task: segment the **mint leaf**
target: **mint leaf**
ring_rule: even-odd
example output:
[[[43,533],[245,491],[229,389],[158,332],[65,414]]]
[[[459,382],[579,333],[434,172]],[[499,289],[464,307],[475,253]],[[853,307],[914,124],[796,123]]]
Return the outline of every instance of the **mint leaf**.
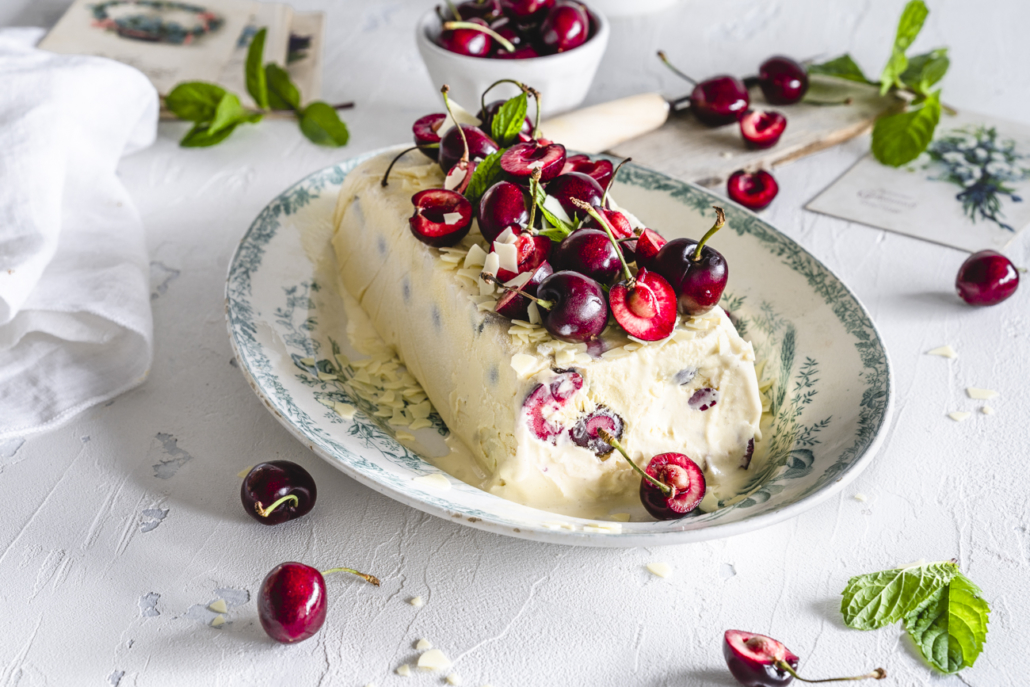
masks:
[[[575,227],[569,223],[559,218],[546,208],[544,205],[548,196],[541,184],[535,184],[536,192],[534,201],[537,205],[537,209],[542,215],[545,221],[545,227],[539,233],[552,239],[559,242],[574,231]],[[550,227],[546,226],[548,223]]]
[[[269,109],[269,100],[266,75],[262,66],[264,45],[267,32],[267,28],[262,28],[254,35],[249,46],[245,66],[245,78],[247,91],[252,97],[259,108],[264,109]]]
[[[941,109],[938,90],[927,96],[915,106],[904,112],[883,117],[877,120],[873,128],[871,149],[877,160],[886,165],[897,167],[912,161],[926,149],[932,138],[940,117]]]
[[[184,120],[198,122],[210,121],[214,118],[216,110],[226,91],[217,85],[198,81],[181,83],[175,86],[165,99],[165,105],[177,117]]]
[[[908,60],[908,66],[900,76],[900,80],[917,94],[926,94],[932,86],[941,80],[947,71],[950,65],[947,48],[941,48],[913,57]]]
[[[886,94],[892,86],[903,86],[900,77],[908,67],[908,62],[905,53],[921,30],[929,12],[923,0],[910,0],[903,11],[897,28],[895,40],[890,58],[881,75],[880,85],[882,94]]]
[[[843,593],[841,609],[845,624],[854,629],[868,630],[880,628],[898,621],[924,604],[930,596],[949,583],[957,573],[957,568],[952,562],[944,562],[878,572],[854,577],[850,579]]]
[[[316,101],[303,109],[300,113],[300,128],[302,132],[308,139],[317,144],[330,147],[338,147],[346,145],[349,139],[348,129],[331,106],[321,101]]]
[[[820,74],[857,82],[862,83],[871,83],[849,54],[844,54],[834,59],[824,63],[815,65],[808,66],[808,74]]]
[[[299,91],[285,70],[275,63],[269,63],[265,67],[269,106],[276,110],[300,110],[300,95]]]
[[[188,132],[180,142],[180,146],[185,147],[209,147],[217,144],[228,138],[235,129],[238,123],[231,124],[214,133],[210,132],[209,125],[198,123]]]
[[[510,99],[503,104],[492,120],[491,129],[492,136],[499,146],[506,147],[516,142],[518,135],[523,127],[528,108],[528,95],[524,92],[517,96]]]
[[[219,103],[215,114],[208,127],[208,133],[213,136],[228,127],[233,127],[240,123],[261,121],[261,114],[249,111],[242,107],[238,97],[231,93],[225,93]]]
[[[945,673],[954,673],[966,667],[972,666],[982,650],[986,639],[989,610],[988,604],[980,597],[981,591],[964,575],[958,572],[949,584],[935,592],[921,608],[906,617],[905,627],[922,654],[932,666]]]
[[[502,173],[499,160],[506,149],[496,151],[483,160],[477,163],[464,195],[474,205],[491,186],[501,179]]]

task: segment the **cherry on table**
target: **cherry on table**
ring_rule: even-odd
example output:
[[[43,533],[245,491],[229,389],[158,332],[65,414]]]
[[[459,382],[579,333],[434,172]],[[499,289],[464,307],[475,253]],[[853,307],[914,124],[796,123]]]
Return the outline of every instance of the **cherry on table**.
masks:
[[[545,52],[552,53],[564,52],[580,46],[589,38],[590,19],[585,7],[580,3],[567,0],[559,0],[550,9],[540,28],[540,42]]]
[[[427,245],[438,247],[454,246],[470,231],[472,216],[472,208],[468,200],[458,192],[444,189],[426,189],[415,194],[412,198],[414,212],[409,221],[409,226],[413,235]]]
[[[570,218],[579,219],[586,217],[586,213],[573,204],[573,198],[587,203],[592,206],[600,206],[605,191],[594,178],[584,173],[578,172],[567,172],[559,175],[546,184],[547,194],[555,198],[560,204]]]
[[[458,22],[446,22],[438,38],[439,44],[445,49],[454,53],[471,57],[488,57],[492,50],[494,45],[494,40],[487,32],[474,27],[489,28],[487,22],[477,17],[472,17],[467,20]]]
[[[796,671],[799,663],[799,657],[788,649],[783,643],[765,635],[737,630],[728,630],[724,633],[723,654],[730,672],[738,682],[746,687],[786,687],[796,678],[804,682],[854,681],[864,679],[883,679],[888,675],[883,668],[878,668],[866,675],[818,680],[808,680],[799,676]]]
[[[658,51],[658,56],[666,66],[676,74],[694,86],[690,96],[690,111],[704,124],[713,128],[738,121],[748,109],[750,102],[748,90],[742,81],[729,75],[716,76],[700,82],[688,76],[673,65],[662,51]]]
[[[960,298],[970,305],[979,306],[995,305],[1007,299],[1017,290],[1020,279],[1019,271],[1007,257],[993,250],[985,250],[973,254],[964,261],[958,272],[956,280],[956,289]]]
[[[703,472],[695,462],[684,454],[676,453],[663,453],[651,458],[645,470],[640,468],[629,456],[616,438],[604,429],[599,429],[598,435],[620,453],[636,472],[641,474],[640,498],[643,506],[652,516],[659,520],[670,520],[683,518],[698,508],[706,493],[706,482]]]
[[[317,498],[317,490],[313,478],[302,466],[289,461],[271,461],[255,465],[245,477],[241,486],[241,500],[245,510],[251,517],[265,525],[274,525],[303,516],[312,510]]]
[[[316,634],[325,621],[327,607],[324,575],[334,572],[346,572],[356,575],[377,586],[381,583],[376,577],[348,568],[336,568],[322,572],[310,566],[296,562],[286,562],[277,566],[265,576],[258,593],[257,605],[260,623],[268,635],[276,641],[289,644],[302,641]]]
[[[679,311],[690,316],[702,315],[712,309],[719,301],[728,279],[728,265],[721,253],[706,245],[709,239],[725,225],[725,215],[721,208],[715,207],[717,218],[713,226],[700,241],[682,238],[672,240],[665,244],[651,262],[653,269],[667,280],[677,294]]]
[[[539,182],[546,182],[558,176],[564,166],[566,158],[566,150],[563,145],[554,143],[546,144],[538,140],[526,143],[519,143],[512,146],[503,153],[500,159],[500,165],[503,171],[514,181],[528,184],[530,179],[538,169],[540,173]]]
[[[773,176],[765,170],[759,170],[753,173],[739,170],[731,174],[727,182],[727,192],[729,197],[736,202],[753,211],[758,211],[767,207],[777,195],[779,190],[778,184]]]
[[[807,92],[809,81],[807,73],[803,67],[793,59],[783,56],[774,56],[762,63],[759,69],[758,83],[766,100],[771,104],[778,105],[793,104],[799,102]]]
[[[747,147],[754,149],[767,149],[778,143],[787,125],[787,120],[785,116],[778,112],[770,110],[751,110],[740,119],[740,130]]]
[[[480,200],[477,215],[480,232],[490,244],[506,229],[512,229],[515,233],[520,232],[528,225],[530,214],[526,206],[525,192],[523,188],[511,182],[501,180],[486,190]]]

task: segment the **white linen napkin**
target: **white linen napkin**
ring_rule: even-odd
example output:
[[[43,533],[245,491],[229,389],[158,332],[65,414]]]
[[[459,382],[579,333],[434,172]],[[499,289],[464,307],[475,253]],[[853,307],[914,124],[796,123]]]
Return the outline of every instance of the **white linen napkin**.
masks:
[[[152,144],[156,135],[158,96],[146,77],[131,67],[104,58],[58,55],[33,48],[42,32],[32,29],[4,29],[0,31],[0,409],[0,440],[53,428],[87,408],[111,398],[143,382],[149,370],[153,352],[148,263],[142,221],[115,172],[119,158]]]

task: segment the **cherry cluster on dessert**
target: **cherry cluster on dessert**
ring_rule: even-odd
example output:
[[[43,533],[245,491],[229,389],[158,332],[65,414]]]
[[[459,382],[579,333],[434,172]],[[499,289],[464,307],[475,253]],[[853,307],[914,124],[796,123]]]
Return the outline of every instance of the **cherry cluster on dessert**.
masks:
[[[753,149],[767,149],[776,145],[786,129],[787,119],[782,113],[772,110],[751,109],[748,85],[759,85],[768,104],[787,105],[799,102],[808,90],[808,76],[803,66],[789,57],[774,56],[761,63],[758,76],[742,80],[728,75],[722,75],[699,81],[688,76],[672,65],[664,53],[660,50],[657,55],[672,71],[689,82],[694,87],[690,96],[690,110],[699,121],[708,126],[715,127],[737,122],[746,147]],[[778,187],[771,174],[763,170],[752,175],[740,169],[728,181],[728,195],[736,202],[755,211],[766,208],[778,192]]]
[[[586,5],[575,0],[467,0],[456,5],[448,2],[448,8],[436,7],[442,26],[438,41],[439,45],[449,51],[471,57],[501,59],[526,59],[563,52],[577,48],[590,39],[595,29],[592,16]]]
[[[677,239],[668,242],[657,230],[639,226],[610,199],[610,189],[619,171],[608,159],[568,154],[563,145],[542,137],[539,127],[539,92],[519,83],[522,93],[515,98],[487,103],[485,92],[475,123],[456,124],[441,132],[445,122],[457,121],[445,87],[442,91],[447,112],[418,118],[413,127],[415,147],[438,163],[445,175],[444,187],[421,190],[412,197],[413,213],[408,223],[413,236],[430,247],[454,246],[469,234],[475,218],[482,238],[475,249],[483,257],[482,280],[499,288],[495,312],[507,318],[540,323],[555,339],[602,348],[601,334],[613,324],[639,341],[659,341],[673,334],[678,315],[697,316],[708,312],[719,302],[728,278],[727,260],[707,242],[726,224],[723,209],[716,207],[714,226],[699,240]],[[529,425],[536,437],[554,444],[560,434],[603,457],[620,448],[623,418],[601,406],[565,429],[547,421],[584,383],[574,370],[556,370],[554,381],[533,388],[523,405]],[[696,511],[705,493],[705,476],[696,463],[681,454],[663,454],[652,458],[642,474],[641,498],[648,512],[660,519],[677,518]],[[713,390],[711,399],[690,406],[702,413],[717,403]],[[526,115],[530,96],[536,103],[536,121],[530,121]],[[388,185],[389,168],[382,184]]]

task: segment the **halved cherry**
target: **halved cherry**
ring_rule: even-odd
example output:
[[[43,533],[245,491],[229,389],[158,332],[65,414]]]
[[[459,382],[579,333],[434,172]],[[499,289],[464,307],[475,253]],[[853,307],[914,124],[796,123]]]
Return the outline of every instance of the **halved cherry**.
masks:
[[[585,174],[594,178],[602,189],[607,187],[612,175],[614,167],[611,161],[604,159],[591,160],[589,156],[582,154],[568,156],[562,170],[561,174],[565,174],[571,172],[577,172]]]
[[[438,150],[441,138],[439,130],[446,118],[446,113],[434,113],[420,118],[415,121],[412,128],[415,145],[420,151],[432,160],[438,160]]]
[[[535,296],[541,282],[553,273],[553,269],[548,261],[544,261],[536,269],[528,281],[518,288],[505,291],[495,306],[495,312],[509,319],[515,319],[529,321],[529,310],[530,300],[526,295]]]
[[[800,658],[785,647],[783,643],[765,635],[737,630],[728,630],[724,633],[723,654],[731,673],[744,687],[787,687],[795,677],[804,682],[816,682],[853,681],[865,679],[883,679],[888,675],[883,668],[878,668],[868,674],[859,676],[811,680],[800,677],[796,671]]]
[[[785,130],[787,123],[786,117],[778,112],[770,110],[751,110],[740,119],[740,130],[747,146],[753,149],[766,149],[775,145],[779,140]]]
[[[613,449],[611,445],[601,438],[599,433],[602,429],[606,431],[617,439],[622,437],[624,426],[624,420],[619,415],[604,405],[599,405],[594,411],[579,419],[570,431],[570,436],[574,443],[593,452],[600,457],[605,458]]]
[[[414,213],[409,220],[410,229],[414,236],[427,245],[438,247],[453,246],[468,234],[471,225],[472,215],[471,203],[459,193],[444,189],[426,189],[415,194],[412,198]]]
[[[643,506],[652,516],[659,520],[669,520],[682,518],[697,509],[706,494],[706,481],[703,473],[698,464],[682,453],[664,453],[651,458],[645,471],[632,460],[616,438],[604,428],[597,431],[599,437],[619,452],[636,472],[641,475],[640,497]]]
[[[566,158],[566,150],[563,145],[554,143],[546,144],[539,140],[533,142],[515,144],[505,151],[500,160],[500,165],[503,171],[508,174],[511,179],[517,182],[528,184],[530,178],[536,170],[540,171],[540,182],[545,182],[556,177],[563,169]]]
[[[637,266],[642,267],[650,267],[653,260],[660,250],[667,242],[661,234],[654,230],[646,227],[639,236],[636,243],[635,249]]]
[[[611,310],[617,322],[630,335],[645,341],[656,341],[667,338],[672,332],[675,326],[677,313],[677,298],[674,290],[661,275],[641,268],[633,280],[619,282],[611,288],[609,295]]]
[[[778,185],[774,177],[768,171],[760,170],[754,173],[748,173],[743,170],[738,170],[731,175],[727,182],[727,191],[730,198],[736,202],[754,211],[758,211],[765,208],[771,203],[778,193]]]

